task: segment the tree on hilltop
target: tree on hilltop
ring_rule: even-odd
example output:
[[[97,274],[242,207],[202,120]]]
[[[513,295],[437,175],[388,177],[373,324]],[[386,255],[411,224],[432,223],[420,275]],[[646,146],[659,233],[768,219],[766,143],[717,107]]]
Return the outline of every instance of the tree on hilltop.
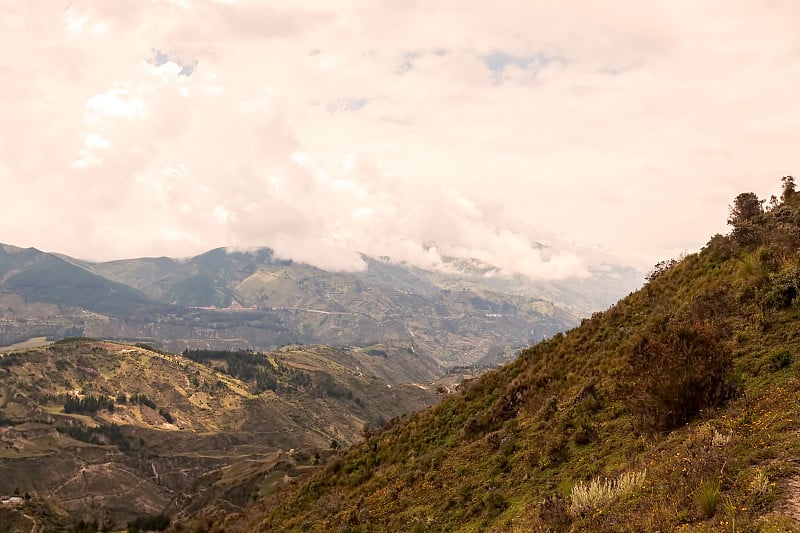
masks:
[[[762,239],[761,230],[758,226],[757,219],[764,214],[764,200],[760,200],[756,194],[751,192],[738,194],[729,209],[729,215],[727,223],[733,227],[731,234],[732,239],[741,245],[748,246],[752,246],[757,245]]]
[[[741,193],[734,199],[734,203],[729,207],[729,216],[727,223],[736,229],[753,222],[756,217],[764,213],[763,205],[763,201],[759,199],[756,193],[748,192],[746,193]]]
[[[783,190],[781,198],[784,203],[788,201],[796,192],[795,181],[793,176],[785,176],[781,179],[783,186]]]

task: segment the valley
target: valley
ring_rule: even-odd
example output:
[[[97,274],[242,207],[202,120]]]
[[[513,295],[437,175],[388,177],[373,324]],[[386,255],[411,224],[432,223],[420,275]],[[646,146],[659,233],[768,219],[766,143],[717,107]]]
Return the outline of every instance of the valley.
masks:
[[[16,351],[0,356],[0,494],[27,493],[41,507],[36,518],[54,528],[84,520],[112,521],[118,525],[166,511],[173,517],[200,516],[207,508],[219,512],[237,510],[258,496],[275,490],[306,470],[322,464],[327,456],[358,441],[366,430],[384,425],[391,419],[409,414],[437,401],[435,363],[419,360],[410,350],[386,345],[368,350],[337,349],[323,346],[295,346],[268,353],[197,351],[178,355],[113,342],[76,339],[61,341],[44,348]]]

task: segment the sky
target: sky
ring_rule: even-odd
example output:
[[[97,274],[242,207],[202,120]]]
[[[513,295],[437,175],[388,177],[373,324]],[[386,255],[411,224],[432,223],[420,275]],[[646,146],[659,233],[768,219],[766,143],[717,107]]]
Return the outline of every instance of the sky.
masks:
[[[645,270],[660,260],[700,249],[714,233],[724,232],[729,205],[738,192],[752,191],[763,197],[779,193],[781,176],[799,174],[800,3],[793,0],[649,1],[426,0],[270,1],[226,0],[73,0],[0,0],[0,242],[64,253],[83,259],[106,260],[141,256],[189,256],[217,247],[271,246],[278,255],[333,270],[364,269],[360,253],[426,266],[438,266],[442,256],[472,257],[498,266],[504,272],[545,280],[584,276],[610,263]]]

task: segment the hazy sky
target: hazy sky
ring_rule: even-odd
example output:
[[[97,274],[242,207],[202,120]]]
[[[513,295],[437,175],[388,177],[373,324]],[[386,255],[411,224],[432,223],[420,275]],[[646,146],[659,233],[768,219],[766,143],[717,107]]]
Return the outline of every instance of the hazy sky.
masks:
[[[800,1],[710,1],[361,0],[304,2],[300,0],[0,1],[0,242],[36,247],[94,260],[150,255],[188,256],[218,246],[271,246],[281,255],[332,269],[360,268],[359,252],[422,264],[435,263],[439,253],[480,258],[513,272],[548,278],[582,274],[603,262],[646,268],[659,260],[701,247],[713,233],[724,231],[728,205],[738,192],[779,193],[780,176],[798,173],[800,134]]]

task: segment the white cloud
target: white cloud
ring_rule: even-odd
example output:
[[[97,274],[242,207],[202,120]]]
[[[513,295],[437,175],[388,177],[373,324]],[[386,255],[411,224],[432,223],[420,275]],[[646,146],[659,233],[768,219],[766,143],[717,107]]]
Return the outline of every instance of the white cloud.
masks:
[[[86,136],[84,143],[87,149],[107,149],[111,147],[111,143],[109,140],[98,134],[93,133]]]
[[[439,254],[475,257],[516,273],[549,278],[586,274],[589,268],[610,260],[645,268],[660,259],[699,247],[712,233],[723,230],[729,201],[739,192],[750,189],[764,196],[776,191],[781,175],[797,173],[796,136],[800,122],[794,89],[800,81],[800,41],[794,28],[800,9],[790,1],[559,3],[523,0],[406,3],[383,0],[326,3],[280,2],[110,2],[75,0],[67,7],[37,0],[0,5],[0,121],[0,183],[6,199],[0,230],[3,240],[98,259],[143,255],[188,255],[218,246],[272,246],[279,254],[329,268],[364,268],[358,252],[428,265],[442,263]]]

